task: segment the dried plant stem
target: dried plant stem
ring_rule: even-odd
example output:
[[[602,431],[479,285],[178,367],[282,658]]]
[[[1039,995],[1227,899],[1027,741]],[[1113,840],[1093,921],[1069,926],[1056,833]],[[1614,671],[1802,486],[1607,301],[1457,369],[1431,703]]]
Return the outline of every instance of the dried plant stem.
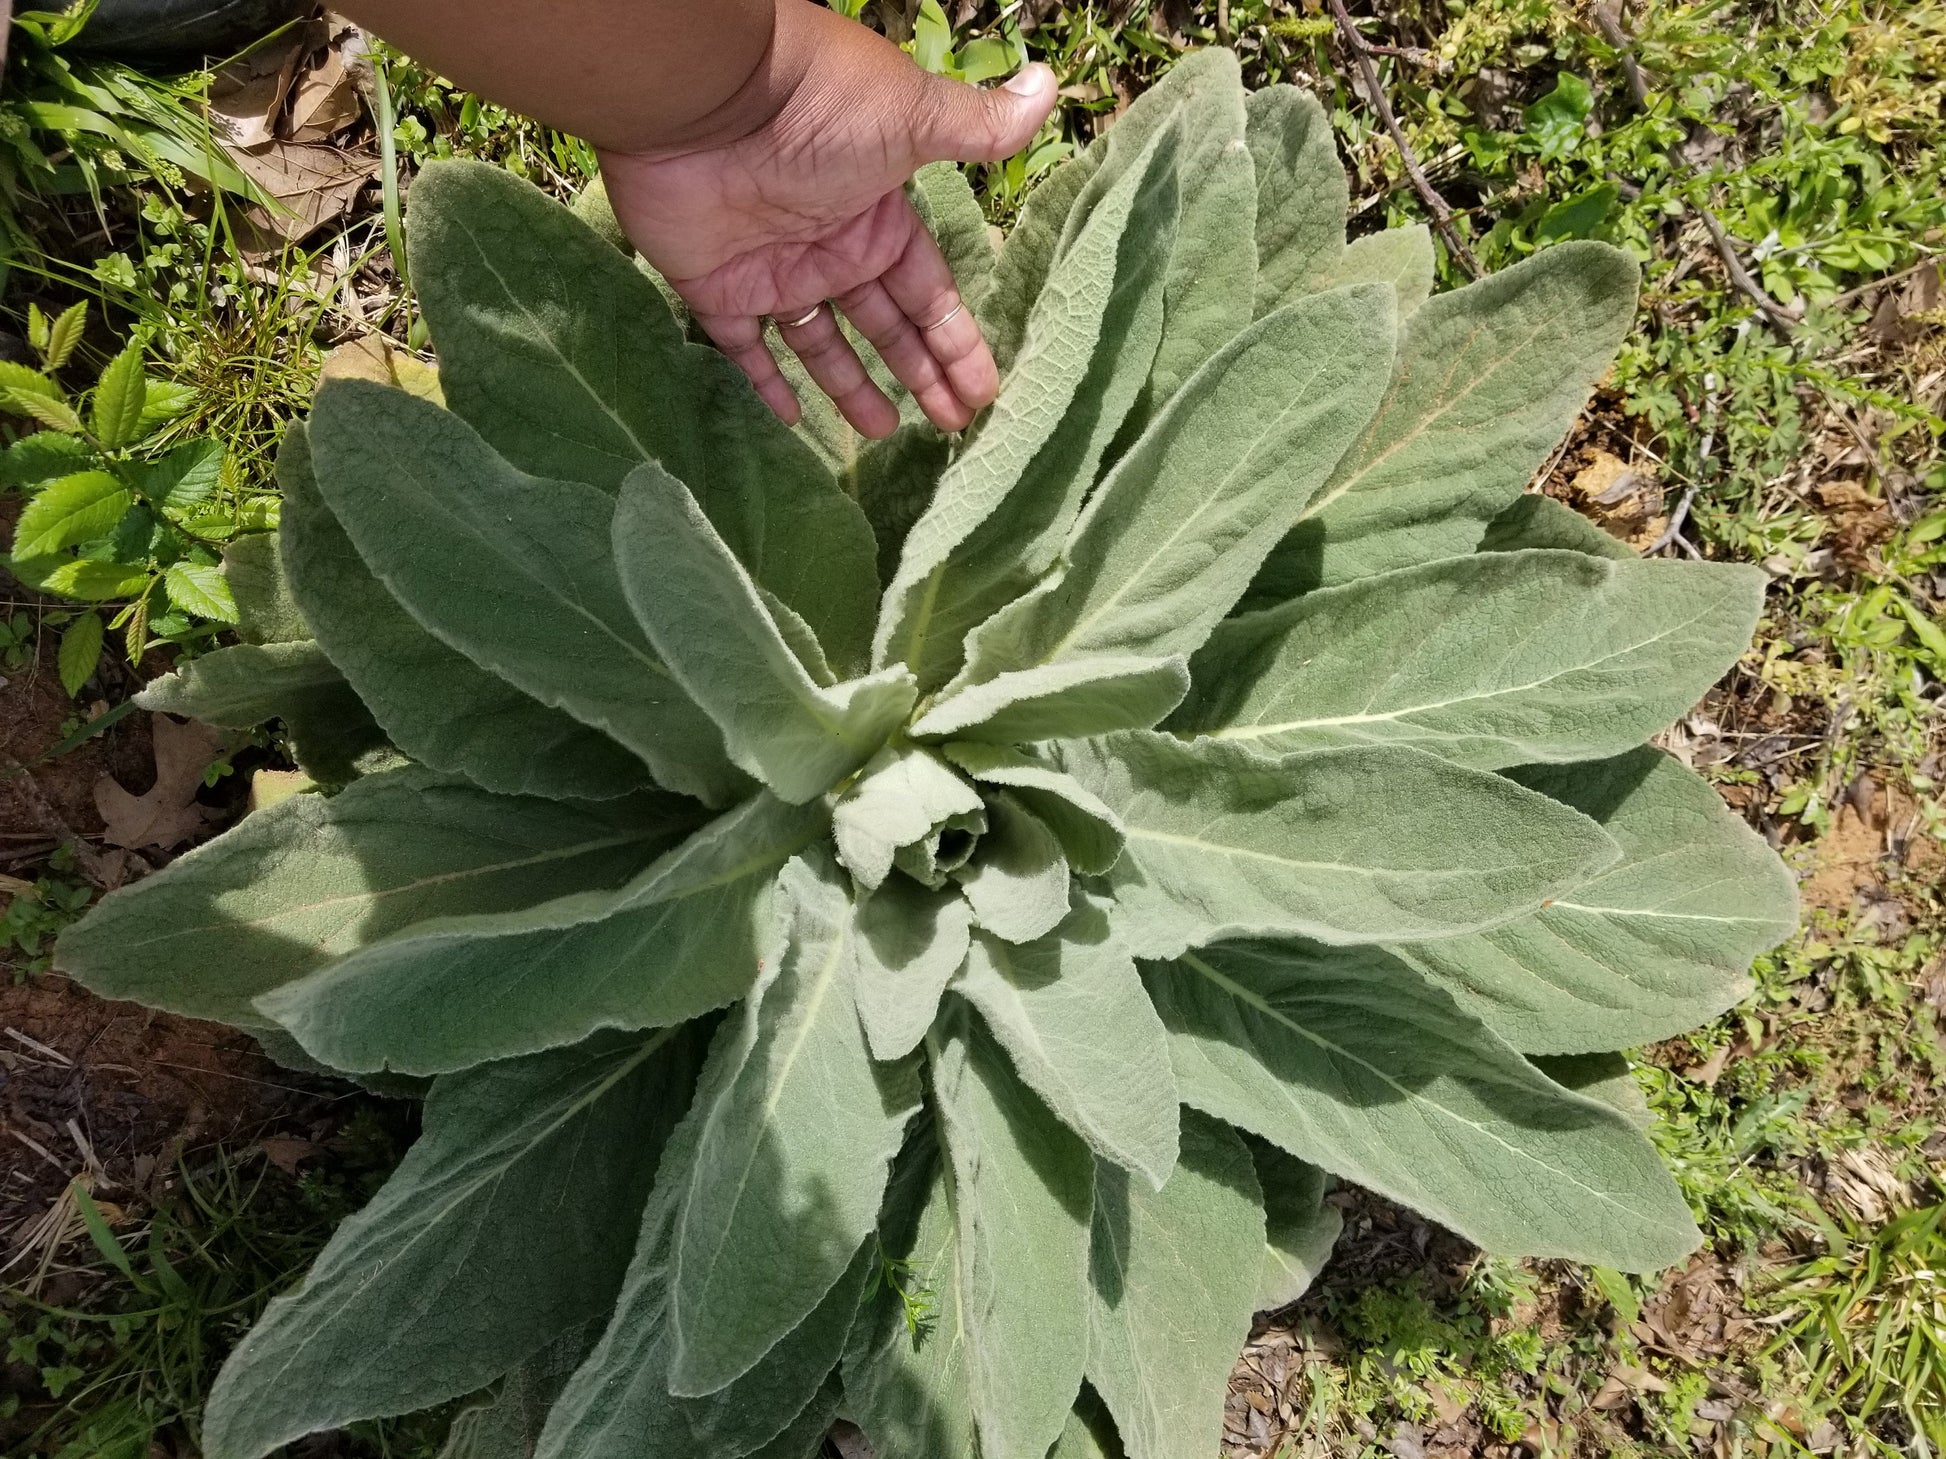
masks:
[[[1357,63],[1370,100],[1398,150],[1411,183],[1433,217],[1434,225],[1451,253],[1471,279],[1479,279],[1485,272],[1457,230],[1451,208],[1428,180],[1389,103],[1379,79],[1370,44],[1356,28],[1342,0],[1329,0],[1336,27]]]

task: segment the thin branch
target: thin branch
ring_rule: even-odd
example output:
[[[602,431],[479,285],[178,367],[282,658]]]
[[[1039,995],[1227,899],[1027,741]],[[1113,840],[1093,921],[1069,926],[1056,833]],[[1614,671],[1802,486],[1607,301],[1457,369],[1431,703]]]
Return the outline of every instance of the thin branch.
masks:
[[[1370,100],[1398,150],[1412,185],[1433,216],[1434,224],[1455,259],[1472,279],[1482,278],[1484,270],[1458,232],[1451,209],[1428,180],[1387,99],[1372,59],[1373,51],[1367,40],[1356,28],[1342,0],[1329,0],[1336,27],[1357,63]]]
[[[1680,534],[1699,489],[1697,485],[1691,484],[1685,491],[1664,530],[1642,555],[1648,557],[1675,543],[1679,543],[1694,556],[1694,551]]]
[[[77,867],[88,880],[106,890],[112,883],[109,868],[101,855],[65,819],[41,791],[32,773],[10,755],[0,754],[0,768],[10,772],[17,792],[25,803],[28,813],[44,833],[68,844]]]
[[[1607,3],[1597,3],[1593,10],[1595,21],[1603,36],[1618,53],[1632,98],[1638,109],[1647,110],[1651,101],[1647,84],[1619,18],[1619,5],[1613,6]]]
[[[1826,308],[1839,308],[1856,301],[1875,289],[1889,286],[1930,267],[1938,267],[1945,258],[1946,254],[1929,253],[1917,262],[1891,274],[1882,276],[1838,295],[1826,302]]]

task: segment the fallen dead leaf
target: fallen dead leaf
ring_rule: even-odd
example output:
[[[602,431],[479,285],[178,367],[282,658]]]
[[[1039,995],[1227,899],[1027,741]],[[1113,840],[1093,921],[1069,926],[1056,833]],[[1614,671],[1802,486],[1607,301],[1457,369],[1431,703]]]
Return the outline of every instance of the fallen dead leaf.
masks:
[[[105,826],[104,837],[110,843],[133,851],[149,847],[168,850],[202,830],[214,812],[195,800],[204,774],[227,743],[222,731],[195,721],[177,721],[160,714],[153,716],[153,740],[157,777],[151,790],[135,796],[106,774],[96,781],[94,799]]]
[[[229,148],[232,159],[279,207],[252,207],[243,216],[240,243],[246,258],[257,263],[279,252],[285,244],[300,242],[322,227],[348,214],[379,168],[378,157],[350,153],[322,143],[273,142],[251,149]]]
[[[344,63],[337,36],[321,55],[317,63],[299,77],[291,95],[289,115],[285,133],[288,140],[296,142],[322,142],[358,121],[362,112],[361,102],[351,75]]]
[[[322,1153],[324,1147],[308,1139],[290,1135],[273,1135],[259,1141],[259,1148],[271,1163],[288,1174],[295,1176],[302,1161]]]
[[[444,399],[436,367],[392,345],[386,337],[378,334],[367,334],[341,344],[327,353],[321,367],[320,380],[361,379],[398,388],[434,404],[444,406]]]
[[[274,140],[285,102],[308,46],[302,34],[283,47],[265,45],[224,65],[213,78],[207,107],[219,139],[232,147],[248,149],[261,146]]]

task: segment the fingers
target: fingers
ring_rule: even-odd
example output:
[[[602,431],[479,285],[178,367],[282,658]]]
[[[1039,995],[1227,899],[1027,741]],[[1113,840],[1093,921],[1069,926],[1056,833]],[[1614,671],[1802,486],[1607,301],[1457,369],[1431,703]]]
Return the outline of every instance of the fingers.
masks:
[[[847,317],[916,400],[928,419],[942,431],[957,432],[969,425],[976,410],[960,399],[924,336],[879,281],[870,281],[836,300]]]
[[[930,233],[914,217],[913,233],[905,251],[880,280],[887,294],[922,334],[928,352],[942,369],[956,396],[972,412],[991,404],[998,391],[998,370],[971,311],[965,308],[950,269]]]
[[[762,399],[786,425],[796,425],[801,417],[801,407],[793,389],[781,373],[765,339],[762,320],[743,316],[696,314],[697,321],[724,353],[743,370]]]
[[[779,332],[787,345],[799,356],[815,383],[830,397],[853,428],[866,437],[880,439],[891,435],[898,425],[898,411],[871,378],[838,324],[834,310],[822,306],[800,323],[778,322]]]
[[[929,75],[926,81],[926,104],[919,117],[917,142],[925,160],[1001,161],[1026,147],[1054,109],[1057,85],[1053,71],[1039,62],[1025,67],[997,89],[986,89]]]

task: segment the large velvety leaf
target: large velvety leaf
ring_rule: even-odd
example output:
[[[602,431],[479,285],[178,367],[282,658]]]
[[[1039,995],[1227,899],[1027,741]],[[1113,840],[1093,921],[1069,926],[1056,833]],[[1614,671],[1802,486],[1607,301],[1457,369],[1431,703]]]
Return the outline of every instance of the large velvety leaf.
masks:
[[[1471,551],[1479,544],[1486,524],[1513,501],[1573,421],[1593,385],[1609,366],[1633,318],[1638,267],[1628,255],[1603,243],[1571,242],[1557,245],[1488,278],[1429,300],[1405,325],[1389,391],[1370,426],[1261,572],[1248,606],[1267,606],[1313,588]]]
[[[1055,1447],[1050,1450],[1048,1459],[1125,1459],[1112,1419],[1096,1393],[1085,1385]]]
[[[1172,1055],[1183,1099],[1298,1156],[1420,1211],[1496,1254],[1564,1257],[1634,1271],[1654,1270],[1682,1258],[1700,1239],[1680,1194],[1646,1138],[1611,1108],[1558,1087],[1412,969],[1378,949],[1330,949],[1298,944],[1241,943],[1203,951],[1148,970],[1147,984],[1171,1036]]]
[[[712,1394],[748,1372],[826,1297],[874,1226],[890,1164],[920,1095],[912,1065],[873,1066],[854,1004],[855,931],[848,891],[835,864],[793,860],[779,880],[778,942],[733,1031],[713,1059],[699,1096],[709,1100],[692,1178],[685,1188],[670,1278],[673,1335],[669,1388],[680,1395]]]
[[[1024,339],[1031,312],[1060,253],[1066,220],[1105,151],[1105,139],[1098,139],[1085,152],[1052,171],[1029,192],[1018,219],[1002,243],[989,287],[975,312],[1003,377],[1011,370]]]
[[[966,633],[1035,582],[1054,562],[1105,451],[1147,378],[1162,320],[1162,284],[1176,221],[1175,163],[1181,138],[1173,127],[1159,131],[1055,266],[1033,311],[1025,345],[976,439],[946,470],[930,505],[905,538],[898,570],[886,591],[874,645],[874,664],[907,663],[928,691],[949,680],[961,665]]]
[[[1326,268],[1309,281],[1312,292],[1358,284],[1387,284],[1393,288],[1400,322],[1410,318],[1431,295],[1435,279],[1435,256],[1429,229],[1421,223],[1384,230],[1355,240]]]
[[[314,640],[285,643],[233,645],[183,662],[177,670],[150,682],[136,697],[142,709],[198,719],[224,728],[250,728],[288,712],[331,702],[346,684],[343,676]]]
[[[978,628],[968,643],[966,676],[977,681],[1046,664],[1115,656],[1165,657],[1193,652],[1245,591],[1260,566],[1376,409],[1394,334],[1390,291],[1364,287],[1307,298],[1264,318],[1225,345],[1188,381],[1090,499],[1055,577]]]
[[[1223,623],[1192,663],[1192,693],[1168,725],[1272,754],[1338,745],[1382,743],[1413,745],[1459,763],[1491,769],[1531,761],[1573,761],[1616,754],[1647,739],[1687,711],[1744,650],[1761,608],[1765,576],[1758,568],[1723,564],[1612,560],[1566,551],[1480,553],[1370,577]]]
[[[492,1395],[462,1409],[453,1419],[437,1459],[532,1459],[551,1406],[599,1333],[599,1322],[589,1322],[568,1330],[531,1355],[496,1384]]]
[[[874,1058],[884,1061],[896,1060],[915,1050],[933,1022],[943,990],[967,958],[973,909],[959,893],[930,890],[905,877],[896,877],[860,900],[857,911],[857,1008]]]
[[[875,1251],[869,1242],[801,1325],[783,1337],[747,1375],[718,1392],[702,1398],[675,1398],[668,1387],[672,1340],[669,1309],[674,1233],[683,1193],[694,1177],[694,1159],[707,1108],[698,1102],[668,1140],[642,1220],[635,1255],[600,1341],[573,1375],[550,1415],[533,1459],[690,1459],[703,1454],[748,1455],[780,1436],[813,1401],[840,1358],[868,1278],[875,1274]]]
[[[1257,1141],[1251,1143],[1251,1152],[1264,1201],[1266,1224],[1264,1260],[1255,1306],[1260,1311],[1276,1310],[1295,1301],[1310,1287],[1323,1268],[1343,1227],[1343,1218],[1337,1208],[1324,1203],[1327,1178],[1321,1170],[1295,1158],[1275,1145]]]
[[[1018,1075],[1100,1157],[1137,1172],[1158,1189],[1169,1176],[1177,1157],[1178,1106],[1163,1027],[1149,1002],[1131,956],[1114,937],[1103,909],[1083,900],[1056,930],[1031,943],[1017,946],[985,934],[977,934],[954,991],[974,1005],[1009,1056]]]
[[[848,673],[863,664],[875,609],[870,527],[810,450],[763,406],[735,366],[713,348],[688,343],[653,282],[624,255],[536,189],[497,166],[450,161],[427,166],[414,181],[407,234],[414,281],[440,356],[440,376],[448,404],[510,462],[535,475],[586,482],[612,493],[635,467],[653,459],[686,484],[754,578],[810,622],[835,663]]]
[[[1220,1446],[1226,1381],[1249,1330],[1265,1236],[1262,1200],[1248,1149],[1235,1132],[1186,1110],[1183,1122],[1181,1160],[1173,1177],[1158,1191],[1148,1191],[1113,1165],[1097,1164],[1087,1379],[1107,1403],[1130,1459],[1173,1459],[1212,1452]]]
[[[474,1070],[439,1082],[427,1104],[424,1133],[372,1203],[340,1227],[296,1293],[277,1298],[224,1365],[204,1414],[204,1450],[214,1459],[254,1459],[309,1432],[424,1407],[480,1388],[568,1327],[605,1311],[620,1283],[659,1147],[684,1106],[695,1066],[691,1039],[673,1031],[648,1038],[603,1037],[576,1048]],[[410,1334],[411,1361],[399,1361],[401,1334]]]
[[[625,478],[613,521],[614,556],[623,592],[649,642],[680,687],[715,721],[731,759],[791,804],[814,799],[870,759],[905,717],[915,697],[911,676],[898,667],[826,689],[812,677],[772,620],[755,586],[683,484],[652,463]]]
[[[1502,552],[1541,548],[1568,550],[1623,561],[1637,561],[1638,555],[1628,546],[1570,507],[1538,493],[1524,494],[1490,521],[1478,550],[1485,552]]]
[[[640,756],[662,784],[717,805],[737,797],[747,783],[728,762],[716,727],[689,699],[650,647],[623,594],[611,557],[612,497],[584,484],[531,477],[500,458],[460,418],[405,393],[355,380],[328,382],[318,397],[309,432],[320,492],[376,576],[432,634],[530,695],[605,733]]]
[[[335,796],[297,795],[252,814],[232,830],[103,901],[57,943],[56,964],[98,993],[245,1027],[268,1025],[251,1000],[365,945],[432,918],[524,907],[561,895],[618,886],[694,823],[683,803],[651,795],[591,805],[502,796],[415,766],[362,778]]]
[[[918,214],[940,247],[966,304],[976,312],[991,285],[996,259],[993,235],[970,183],[956,162],[935,162],[920,168],[911,179],[908,193]]]
[[[1052,831],[1007,792],[999,792],[989,806],[990,824],[973,858],[955,873],[979,928],[1009,942],[1026,943],[1044,936],[1067,915],[1069,906],[1069,869],[1059,841]]]
[[[1102,163],[1088,181],[1064,224],[1064,252],[1093,220],[1096,207],[1138,167],[1143,150],[1165,129],[1180,128],[1182,144],[1176,167],[1182,212],[1165,285],[1165,326],[1152,371],[1150,389],[1135,413],[1143,419],[1162,406],[1213,352],[1249,324],[1257,265],[1254,225],[1258,186],[1246,140],[1245,94],[1234,52],[1214,47],[1187,54],[1125,112],[1102,139]]]
[[[427,632],[375,577],[318,492],[306,431],[293,423],[280,446],[278,470],[283,499],[280,529],[281,554],[292,592],[319,643],[393,743],[414,761],[467,776],[487,789],[510,793],[605,798],[649,783],[647,769],[640,760],[601,732],[523,692]]]
[[[1312,95],[1296,87],[1279,83],[1248,95],[1246,138],[1254,165],[1258,193],[1255,219],[1258,266],[1254,309],[1260,318],[1308,289],[1308,280],[1334,263],[1343,251],[1349,192],[1344,169],[1339,160],[1328,115]]]
[[[1520,781],[1595,818],[1621,847],[1621,861],[1565,893],[1531,916],[1486,933],[1397,949],[1515,1046],[1536,1053],[1587,1052],[1648,1044],[1705,1023],[1744,996],[1751,959],[1788,937],[1797,920],[1794,879],[1768,845],[1724,804],[1711,786],[1657,750],[1646,747],[1597,764],[1530,768],[1513,772]]]
[[[840,861],[859,883],[867,888],[879,888],[889,873],[898,850],[922,841],[952,818],[980,812],[983,805],[977,792],[927,748],[904,745],[883,749],[838,800],[833,811],[833,833]]]
[[[1072,868],[1085,875],[1098,875],[1107,871],[1121,855],[1124,840],[1121,823],[1110,808],[1072,777],[1034,756],[1007,746],[956,741],[943,746],[945,756],[980,783],[1006,786],[1020,803],[1055,833]]]
[[[711,822],[616,890],[563,892],[518,911],[475,912],[421,922],[264,996],[257,1004],[320,1060],[338,1069],[432,1074],[575,1042],[599,1028],[654,1028],[693,1018],[742,997],[755,979],[770,910],[770,888],[780,866],[824,833],[824,818],[816,807],[790,807],[763,794]]]
[[[278,535],[273,532],[256,532],[232,540],[223,549],[223,571],[238,609],[237,635],[248,644],[294,643],[314,637],[291,590],[280,552]]]
[[[978,1028],[957,1016],[931,1044],[934,1095],[952,1172],[951,1213],[957,1228],[958,1306],[965,1348],[964,1371],[982,1459],[1042,1459],[1062,1429],[1080,1383],[1087,1344],[1086,1304],[1092,1164],[1087,1151],[1008,1070],[1006,1058]]]
[[[1084,737],[1130,728],[1147,728],[1167,716],[1186,694],[1190,677],[1184,660],[1120,656],[1086,659],[1011,672],[961,690],[931,708],[914,723],[911,732],[917,738],[954,738],[1000,744]]]
[[[1422,937],[1454,935],[1522,917],[1616,858],[1615,844],[1587,817],[1497,776],[1454,766],[1415,749],[1372,747],[1317,751],[1270,760],[1209,740],[1189,744],[1152,732],[1056,746],[1059,762],[1120,814],[1126,828],[1126,852],[1110,874],[1118,930],[1139,957],[1164,957],[1229,937],[1292,935],[1340,944],[1402,939],[1388,927],[1418,926]]]

